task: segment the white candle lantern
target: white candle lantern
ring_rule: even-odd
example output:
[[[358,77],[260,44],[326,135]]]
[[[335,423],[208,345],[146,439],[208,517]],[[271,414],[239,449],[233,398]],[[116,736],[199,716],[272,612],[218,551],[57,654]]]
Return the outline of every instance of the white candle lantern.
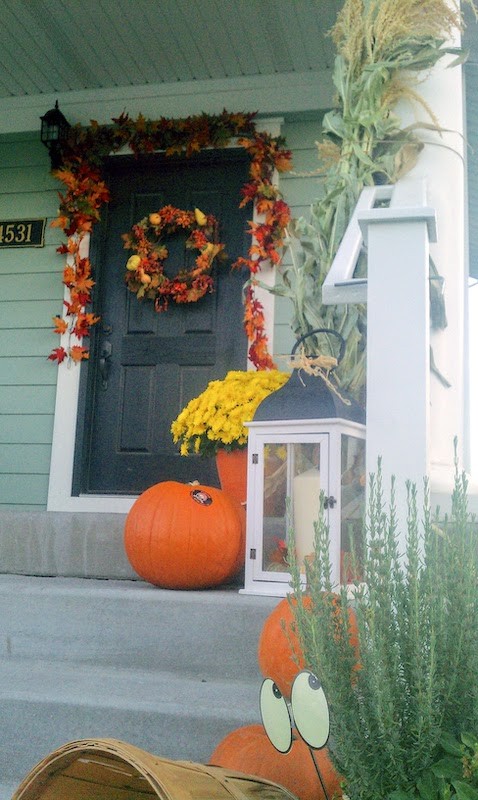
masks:
[[[288,523],[287,507],[290,508],[290,522],[293,526],[297,559],[302,564],[313,552],[315,529],[314,522],[318,519],[321,491],[324,496],[324,511],[330,532],[331,579],[334,585],[346,581],[351,548],[358,550],[361,531],[365,489],[365,415],[363,409],[342,390],[337,390],[321,375],[312,375],[302,369],[294,369],[288,383],[263,400],[249,424],[246,556],[244,593],[283,596],[290,590],[290,576],[287,565]],[[340,361],[344,345],[341,339]],[[321,328],[312,334],[324,333]],[[293,352],[303,340],[299,340]]]

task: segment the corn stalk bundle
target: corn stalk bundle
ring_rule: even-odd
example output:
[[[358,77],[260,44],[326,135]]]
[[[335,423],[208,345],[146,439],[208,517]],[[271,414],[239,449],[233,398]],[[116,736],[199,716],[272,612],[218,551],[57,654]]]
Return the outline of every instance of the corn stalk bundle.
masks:
[[[364,400],[366,313],[362,305],[323,306],[322,301],[322,286],[363,188],[378,183],[394,183],[414,165],[423,146],[419,136],[420,127],[439,129],[439,122],[416,89],[417,84],[445,55],[454,54],[454,64],[463,59],[463,52],[446,45],[451,36],[461,24],[460,12],[443,0],[346,0],[331,33],[337,51],[333,76],[337,97],[337,106],[323,117],[321,141],[317,143],[322,178],[319,195],[312,205],[309,220],[299,219],[290,228],[291,263],[282,265],[273,293],[290,298],[293,304],[292,329],[298,337],[320,327],[332,328],[342,334],[347,343],[345,356],[336,373],[342,387]],[[394,109],[400,100],[407,100],[419,105],[426,114],[428,121],[404,127]],[[432,280],[431,317],[434,328],[445,328],[446,320],[442,299]],[[308,343],[311,352],[318,347],[312,338]]]

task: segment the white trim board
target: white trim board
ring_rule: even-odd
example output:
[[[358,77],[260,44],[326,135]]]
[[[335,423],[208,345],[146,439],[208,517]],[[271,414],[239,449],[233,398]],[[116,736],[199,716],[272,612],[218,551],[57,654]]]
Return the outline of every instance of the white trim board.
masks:
[[[119,87],[9,98],[0,98],[0,134],[30,131],[40,131],[40,117],[58,101],[62,112],[71,124],[88,125],[91,119],[95,119],[101,124],[107,124],[126,107],[130,116],[135,117],[140,113],[149,118],[170,117],[183,117],[204,113],[221,113],[224,108],[251,111],[261,108],[261,115],[271,116],[276,114],[297,113],[308,111],[319,111],[332,106],[334,91],[331,70],[322,71],[239,77],[235,78]]]

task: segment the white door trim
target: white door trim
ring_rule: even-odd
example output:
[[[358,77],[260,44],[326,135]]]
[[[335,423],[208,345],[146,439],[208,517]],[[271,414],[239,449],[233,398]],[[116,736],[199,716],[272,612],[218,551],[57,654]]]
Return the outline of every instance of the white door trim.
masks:
[[[57,384],[47,509],[51,511],[103,513],[128,513],[137,496],[97,495],[89,495],[72,496],[72,487],[80,381],[81,365],[64,364],[59,364]],[[257,289],[256,296],[263,303],[266,323],[266,330],[272,352],[273,344],[274,302],[272,294],[263,289]],[[279,118],[271,118],[258,121],[258,128],[275,136],[279,135],[283,120]],[[267,284],[272,284],[274,277],[274,269],[268,266],[261,271],[261,280]],[[259,220],[254,210],[254,222]]]

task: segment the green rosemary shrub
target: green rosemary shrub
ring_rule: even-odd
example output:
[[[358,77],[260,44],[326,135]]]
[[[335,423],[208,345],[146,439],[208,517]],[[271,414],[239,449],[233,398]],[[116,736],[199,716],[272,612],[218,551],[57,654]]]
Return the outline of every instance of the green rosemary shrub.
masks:
[[[450,518],[439,524],[430,513],[427,484],[422,519],[418,515],[416,487],[408,484],[408,515],[405,554],[399,552],[397,517],[393,498],[386,509],[380,469],[370,479],[369,499],[361,548],[361,582],[355,584],[353,602],[345,589],[331,586],[327,527],[321,513],[316,527],[315,558],[306,566],[307,592],[312,597],[309,611],[300,600],[304,593],[292,545],[290,555],[293,593],[291,603],[306,662],[321,681],[330,706],[331,718],[330,751],[335,764],[346,781],[346,795],[352,800],[382,800],[398,790],[412,791],[419,775],[437,759],[442,734],[455,735],[478,730],[478,638],[477,529],[467,510],[467,478],[457,473]],[[358,632],[358,654],[349,641],[348,605],[355,609]]]
[[[421,774],[415,787],[407,791],[397,790],[390,795],[390,800],[478,800],[478,736],[462,733],[459,740],[449,735],[444,736],[440,742],[439,760],[435,762]]]

